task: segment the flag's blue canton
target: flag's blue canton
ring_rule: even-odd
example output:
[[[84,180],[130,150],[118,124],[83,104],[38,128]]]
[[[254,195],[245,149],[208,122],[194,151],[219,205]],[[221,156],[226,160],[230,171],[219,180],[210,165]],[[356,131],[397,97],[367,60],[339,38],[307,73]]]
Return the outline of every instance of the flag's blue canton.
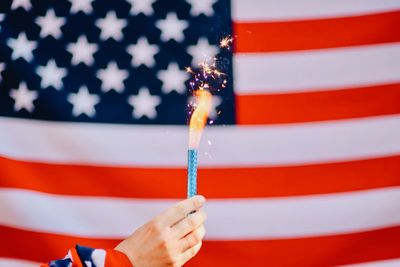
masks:
[[[188,99],[187,80],[188,74],[182,71],[185,66],[195,65],[202,55],[212,56],[216,53],[223,58],[222,65],[229,78],[229,83],[227,88],[219,92],[213,104],[221,111],[216,123],[220,124],[234,124],[234,101],[232,87],[231,55],[229,51],[221,51],[218,46],[219,38],[231,33],[230,4],[227,0],[69,0],[52,1],[48,0],[1,0],[0,8],[0,116],[9,116],[49,120],[121,123],[156,124],[185,124],[187,120],[186,107]],[[217,115],[215,109],[212,116]]]

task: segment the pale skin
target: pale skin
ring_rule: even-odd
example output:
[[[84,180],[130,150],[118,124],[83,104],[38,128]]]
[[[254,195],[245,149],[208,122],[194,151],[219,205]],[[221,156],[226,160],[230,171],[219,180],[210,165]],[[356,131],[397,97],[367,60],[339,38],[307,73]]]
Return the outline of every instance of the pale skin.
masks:
[[[122,252],[127,255],[134,267],[178,267],[183,265],[198,253],[201,247],[205,232],[204,223],[206,219],[206,213],[201,209],[205,201],[204,196],[196,196],[180,202],[156,217],[138,229],[126,239],[121,242],[115,249]]]

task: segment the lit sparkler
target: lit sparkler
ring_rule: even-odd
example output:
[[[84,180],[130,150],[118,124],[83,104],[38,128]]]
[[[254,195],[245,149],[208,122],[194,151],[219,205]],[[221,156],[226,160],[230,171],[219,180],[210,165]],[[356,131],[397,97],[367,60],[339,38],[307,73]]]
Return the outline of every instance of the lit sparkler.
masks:
[[[192,78],[189,83],[191,90],[197,101],[191,104],[191,109],[190,114],[193,110],[193,113],[190,119],[189,143],[188,156],[188,196],[189,198],[197,194],[197,166],[198,148],[203,130],[207,122],[209,112],[210,112],[212,104],[212,94],[209,92],[218,91],[226,87],[227,83],[226,74],[222,71],[218,69],[217,58],[215,57],[211,60],[207,60],[199,64],[199,69],[194,70],[190,67],[186,67],[186,71],[192,75]],[[227,36],[220,41],[220,47],[222,48],[229,49],[233,39],[231,36]],[[210,125],[214,123],[214,121],[210,121]],[[218,116],[221,112],[217,112]]]
[[[206,90],[198,90],[195,94],[197,98],[197,106],[192,115],[190,121],[189,139],[188,160],[188,198],[189,198],[197,194],[197,180],[198,148],[201,138],[202,133],[207,121],[208,115],[211,108],[212,94]]]

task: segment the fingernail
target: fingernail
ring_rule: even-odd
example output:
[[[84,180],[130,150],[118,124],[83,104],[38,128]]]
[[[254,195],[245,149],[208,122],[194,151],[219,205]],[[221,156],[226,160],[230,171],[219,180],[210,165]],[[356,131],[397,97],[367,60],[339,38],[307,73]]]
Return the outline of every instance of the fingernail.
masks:
[[[198,202],[203,203],[206,201],[205,197],[201,195],[197,195],[196,197],[195,195],[196,201],[200,201]]]

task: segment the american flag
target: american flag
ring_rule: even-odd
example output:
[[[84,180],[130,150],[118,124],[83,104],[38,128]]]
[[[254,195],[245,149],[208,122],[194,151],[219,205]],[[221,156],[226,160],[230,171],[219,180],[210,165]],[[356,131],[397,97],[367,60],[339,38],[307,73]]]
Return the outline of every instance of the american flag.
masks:
[[[395,0],[96,0],[0,0],[0,266],[36,266],[37,262],[60,258],[76,244],[98,248],[111,248],[135,229],[186,194],[187,104],[190,99],[185,66],[194,66],[205,57],[217,56],[228,77],[228,86],[214,96],[211,118],[216,123],[206,128],[200,148],[199,192],[208,198],[206,209],[208,216],[206,240],[201,251],[187,266],[302,266],[307,267],[348,265],[361,266],[400,266],[400,1]],[[229,35],[234,36],[233,54],[218,47],[219,38]]]

